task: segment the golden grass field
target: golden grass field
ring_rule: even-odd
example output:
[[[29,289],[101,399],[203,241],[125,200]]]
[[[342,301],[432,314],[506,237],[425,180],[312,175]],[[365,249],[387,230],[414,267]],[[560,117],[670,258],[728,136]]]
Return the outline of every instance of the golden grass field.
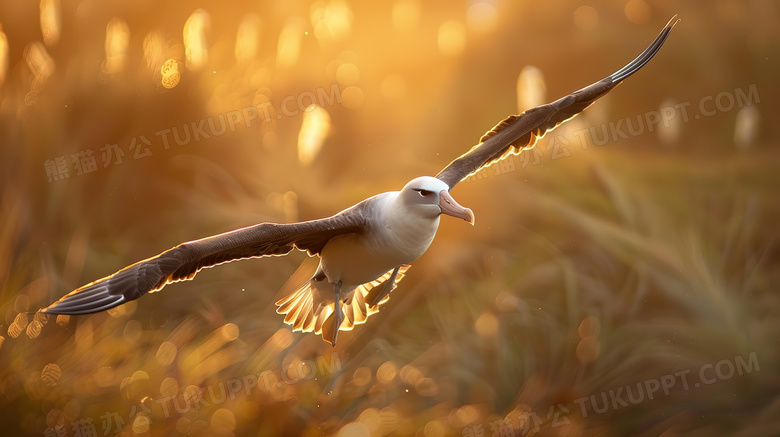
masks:
[[[780,298],[778,110],[778,6],[771,2],[695,2],[539,3],[484,0],[454,3],[401,0],[359,3],[352,1],[129,3],[43,0],[0,4],[0,433],[4,435],[70,436],[272,436],[580,436],[777,435],[780,429]],[[35,312],[78,287],[180,243],[265,221],[285,222],[325,217],[381,191],[398,189],[414,176],[434,174],[505,116],[569,93],[616,71],[642,51],[674,13],[681,19],[661,51],[648,65],[576,119],[543,138],[535,147],[456,186],[452,195],[476,214],[476,227],[445,217],[432,247],[413,266],[380,312],[330,347],[319,336],[291,332],[273,305],[283,292],[307,279],[317,262],[302,254],[229,263],[110,311],[88,316],[45,316]],[[543,79],[523,68],[535,65]]]

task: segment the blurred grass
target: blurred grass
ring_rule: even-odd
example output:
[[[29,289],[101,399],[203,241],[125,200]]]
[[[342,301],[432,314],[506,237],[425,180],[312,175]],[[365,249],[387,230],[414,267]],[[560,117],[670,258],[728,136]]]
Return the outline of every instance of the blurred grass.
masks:
[[[399,31],[388,16],[398,2],[351,4],[352,26],[348,37],[304,40],[295,68],[276,67],[276,39],[289,19],[300,16],[313,34],[311,4],[264,6],[257,10],[203,4],[211,15],[209,65],[202,71],[186,70],[180,30],[194,9],[161,5],[159,22],[148,22],[149,5],[124,8],[83,4],[75,12],[63,5],[60,43],[46,46],[57,68],[31,96],[32,71],[22,58],[27,42],[40,40],[35,6],[0,6],[0,22],[9,42],[9,66],[2,86],[0,184],[0,417],[9,435],[40,435],[59,423],[73,436],[73,424],[91,418],[99,435],[468,435],[511,418],[516,435],[523,435],[522,413],[537,414],[527,432],[546,435],[773,435],[778,428],[778,263],[777,138],[775,94],[777,30],[770,19],[777,10],[720,1],[685,5],[653,4],[641,25],[625,19],[627,5],[593,6],[600,21],[592,30],[575,26],[583,5],[497,5],[501,14],[492,32],[475,31],[462,7],[423,6],[415,28]],[[738,151],[732,142],[736,110],[685,123],[677,144],[662,146],[654,131],[602,146],[569,146],[572,156],[554,160],[541,142],[542,161],[499,175],[458,185],[453,195],[478,215],[474,229],[445,219],[432,249],[415,264],[383,310],[358,330],[343,333],[335,350],[314,336],[291,333],[273,309],[279,290],[295,284],[312,266],[303,254],[235,263],[200,272],[197,278],[100,315],[54,319],[30,314],[72,289],[181,242],[265,221],[291,221],[325,216],[421,174],[432,174],[515,107],[515,80],[524,65],[534,62],[547,76],[548,97],[552,99],[606,75],[634,56],[674,12],[684,18],[656,59],[581,118],[584,128],[657,109],[666,96],[696,106],[701,98],[757,83],[762,121],[756,145]],[[261,88],[277,106],[282,98],[342,83],[333,72],[336,61],[356,65],[365,100],[354,108],[343,102],[328,107],[332,132],[311,167],[300,163],[295,146],[302,116],[292,116],[165,151],[155,132],[254,104]],[[759,371],[686,390],[678,382],[669,395],[584,417],[576,400],[688,369],[693,382],[702,366],[756,353]],[[43,162],[113,142],[126,151],[131,138],[142,135],[153,141],[153,156],[113,166],[48,184]],[[171,90],[162,90],[144,67],[143,37],[157,30],[169,40],[168,55],[180,60],[181,82]],[[130,32],[125,72],[106,78],[99,73],[106,22],[116,15],[127,21]],[[261,47],[253,63],[234,63],[231,55],[238,18],[253,11],[262,16]],[[443,56],[437,49],[437,30],[445,20],[465,21],[466,44],[460,56]],[[323,365],[314,378],[288,383],[280,373],[303,362]],[[190,394],[202,386],[207,400],[238,379],[242,390],[219,402],[198,403]],[[403,83],[401,97],[381,90],[388,74]],[[559,427],[550,408],[568,420]],[[108,423],[114,412],[124,423]],[[253,374],[258,386],[244,385]]]

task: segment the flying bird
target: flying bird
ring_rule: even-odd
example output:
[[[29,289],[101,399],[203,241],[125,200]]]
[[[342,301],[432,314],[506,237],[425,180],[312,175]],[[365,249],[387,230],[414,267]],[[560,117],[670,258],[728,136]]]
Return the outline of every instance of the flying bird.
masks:
[[[47,314],[79,315],[103,311],[161,289],[167,284],[192,279],[199,270],[236,260],[289,254],[294,248],[319,257],[319,264],[313,276],[296,290],[277,302],[277,313],[285,315],[284,322],[293,326],[293,331],[313,332],[335,347],[339,331],[351,330],[355,325],[364,323],[386,301],[413,261],[422,255],[432,243],[442,215],[449,215],[474,225],[474,212],[455,201],[450,192],[458,182],[488,166],[531,147],[547,132],[581,112],[647,63],[659,50],[678,21],[675,15],[652,43],[635,59],[612,75],[557,100],[506,118],[482,136],[478,144],[453,161],[434,177],[424,176],[410,180],[400,191],[386,192],[369,198],[328,218],[287,224],[264,223],[205,238],[184,243],[75,290],[40,311]]]

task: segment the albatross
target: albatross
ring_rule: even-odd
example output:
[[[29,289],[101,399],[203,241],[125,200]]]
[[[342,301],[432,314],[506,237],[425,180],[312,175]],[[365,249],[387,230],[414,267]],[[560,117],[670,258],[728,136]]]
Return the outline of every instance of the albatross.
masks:
[[[262,223],[207,238],[186,242],[77,289],[40,311],[47,314],[80,315],[104,311],[163,288],[167,284],[191,279],[202,269],[241,259],[286,255],[294,249],[319,257],[319,265],[311,278],[290,294],[276,302],[277,311],[295,331],[313,332],[332,345],[336,345],[339,332],[353,329],[355,325],[363,323],[384,304],[413,261],[420,257],[433,242],[442,214],[461,219],[473,225],[475,217],[471,209],[461,206],[449,193],[458,182],[488,166],[532,147],[543,135],[581,112],[645,65],[660,49],[678,20],[675,15],[650,45],[634,60],[613,74],[553,102],[529,109],[520,114],[508,116],[482,136],[478,144],[454,160],[434,177],[424,176],[413,179],[400,190],[375,195],[330,217],[295,223]]]

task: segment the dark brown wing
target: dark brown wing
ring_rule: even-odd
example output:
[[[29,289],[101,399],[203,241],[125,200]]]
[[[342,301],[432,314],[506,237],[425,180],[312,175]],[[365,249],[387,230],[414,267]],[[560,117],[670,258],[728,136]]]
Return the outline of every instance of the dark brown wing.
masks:
[[[319,254],[330,239],[341,234],[366,232],[373,203],[371,198],[328,218],[290,224],[264,223],[222,234],[181,244],[156,256],[131,265],[111,275],[76,289],[40,312],[51,314],[65,314],[72,315],[93,313],[112,308],[162,288],[169,283],[192,279],[200,269],[240,259],[288,254],[293,248],[307,251],[310,255]]]
[[[581,112],[624,80],[644,66],[660,49],[674,26],[678,21],[675,15],[652,43],[633,61],[615,73],[601,80],[553,102],[530,109],[518,115],[513,115],[503,120],[480,138],[480,143],[453,161],[436,176],[452,189],[458,182],[481,169],[509,156],[519,154],[522,150],[530,148],[547,132]]]

